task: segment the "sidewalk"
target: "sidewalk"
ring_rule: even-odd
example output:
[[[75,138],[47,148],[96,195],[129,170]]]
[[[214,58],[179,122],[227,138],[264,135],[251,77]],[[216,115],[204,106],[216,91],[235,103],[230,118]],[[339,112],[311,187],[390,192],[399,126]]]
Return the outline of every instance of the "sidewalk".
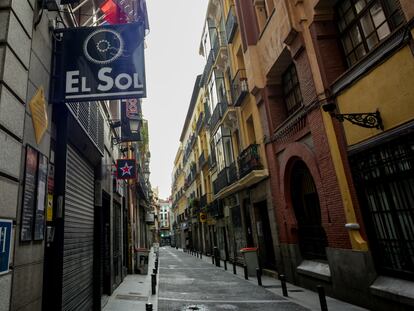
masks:
[[[153,310],[157,310],[158,290],[156,295],[151,295],[151,275],[154,267],[155,255],[153,248],[152,247],[149,257],[148,274],[146,275],[133,274],[127,275],[118,288],[113,292],[105,306],[104,305],[102,311],[145,311],[147,303],[153,303]]]
[[[310,290],[287,283],[288,295],[290,297],[284,297],[289,300],[311,310],[320,311],[321,309],[319,301],[318,293]],[[367,311],[367,309],[357,306],[326,296],[328,310],[341,311]],[[265,289],[278,295],[282,295],[280,280],[267,276],[262,275],[262,284]],[[237,276],[244,280],[244,271],[243,267],[237,266],[236,267]],[[233,265],[227,261],[227,272],[233,274]],[[203,255],[202,260],[207,262],[212,263],[211,257]],[[247,281],[252,283],[257,284],[257,277],[250,277]],[[219,269],[224,269],[224,261],[221,260]]]

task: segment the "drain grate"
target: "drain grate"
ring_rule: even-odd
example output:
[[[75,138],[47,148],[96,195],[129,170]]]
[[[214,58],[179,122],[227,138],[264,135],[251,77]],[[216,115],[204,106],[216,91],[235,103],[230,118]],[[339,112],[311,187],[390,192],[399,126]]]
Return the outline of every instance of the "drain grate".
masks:
[[[132,295],[128,295],[118,294],[117,296],[116,294],[116,299],[124,300],[141,301],[147,301],[148,299],[148,297],[142,296]]]
[[[290,289],[292,290],[288,290],[288,292],[305,292],[303,290],[299,289]]]

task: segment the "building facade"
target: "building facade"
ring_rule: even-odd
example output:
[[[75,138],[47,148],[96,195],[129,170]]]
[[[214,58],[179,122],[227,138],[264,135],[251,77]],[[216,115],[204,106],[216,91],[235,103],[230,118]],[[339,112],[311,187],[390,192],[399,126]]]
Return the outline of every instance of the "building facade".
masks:
[[[10,250],[2,258],[0,310],[100,310],[105,296],[110,295],[134,265],[134,248],[148,247],[142,228],[143,211],[150,194],[148,190],[149,176],[145,176],[145,164],[149,163],[149,153],[137,153],[139,148],[148,148],[148,141],[119,144],[120,132],[113,124],[122,117],[120,100],[85,103],[57,104],[52,102],[54,49],[56,40],[53,30],[64,27],[96,26],[100,23],[98,9],[102,1],[85,1],[76,9],[74,4],[62,5],[59,13],[51,7],[47,10],[40,7],[42,1],[1,1],[0,6],[0,183],[0,223],[11,224]],[[140,165],[138,183],[122,181],[115,178],[117,158],[135,158]],[[46,128],[43,136],[38,134],[38,126]]]
[[[317,284],[323,284],[330,295],[376,310],[408,310],[413,302],[412,287],[413,211],[411,202],[413,185],[412,174],[412,123],[414,111],[412,106],[413,44],[413,3],[405,0],[381,1],[377,0],[301,1],[269,0],[263,1],[211,0],[208,6],[200,50],[207,60],[199,85],[203,96],[208,160],[206,166],[198,165],[202,178],[195,177],[195,188],[184,195],[188,200],[189,215],[195,215],[191,228],[193,240],[188,246],[212,255],[216,247],[222,258],[243,262],[239,249],[248,246],[257,247],[261,268],[285,274],[291,282],[315,290]],[[186,128],[191,133],[181,139],[182,152],[198,155],[196,146],[187,152],[188,140],[194,136],[201,141],[203,136]],[[190,105],[185,124],[197,121]],[[194,228],[201,228],[202,233],[194,234]],[[202,185],[202,191],[196,191],[198,183]]]

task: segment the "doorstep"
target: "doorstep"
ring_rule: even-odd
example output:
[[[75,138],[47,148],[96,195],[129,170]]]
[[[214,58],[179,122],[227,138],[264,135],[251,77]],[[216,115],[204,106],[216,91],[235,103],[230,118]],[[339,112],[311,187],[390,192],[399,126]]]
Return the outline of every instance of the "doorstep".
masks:
[[[370,292],[374,295],[384,298],[398,302],[412,306],[414,306],[414,283],[406,280],[383,276],[379,276],[370,287]]]

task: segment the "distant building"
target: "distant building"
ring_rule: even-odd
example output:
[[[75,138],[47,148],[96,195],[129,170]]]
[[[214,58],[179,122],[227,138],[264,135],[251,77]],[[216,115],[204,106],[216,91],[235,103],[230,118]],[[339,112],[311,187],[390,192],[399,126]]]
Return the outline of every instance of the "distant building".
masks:
[[[167,200],[159,200],[159,224],[160,240],[160,244],[163,245],[170,245],[171,243],[171,223],[170,219],[171,209],[171,202],[168,198]]]

